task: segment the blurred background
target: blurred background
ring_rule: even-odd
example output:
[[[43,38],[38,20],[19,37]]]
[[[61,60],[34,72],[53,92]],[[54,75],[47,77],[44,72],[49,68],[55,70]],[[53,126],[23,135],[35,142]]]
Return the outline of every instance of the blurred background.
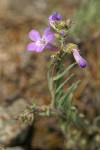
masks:
[[[100,47],[100,0],[4,0],[0,2],[0,150],[65,150],[65,144],[68,150],[100,150],[100,122],[98,122],[100,114]],[[66,142],[63,136],[57,123],[57,118],[49,117],[36,117],[36,118],[32,126],[24,125],[19,125],[14,118],[16,116],[24,109],[26,105],[31,104],[33,98],[35,98],[37,103],[41,105],[44,104],[49,104],[50,100],[50,94],[48,89],[47,80],[47,71],[49,67],[50,63],[50,55],[49,51],[44,50],[41,54],[37,54],[33,52],[28,52],[26,49],[27,43],[30,41],[28,35],[29,31],[33,29],[38,30],[42,33],[45,28],[49,25],[48,18],[55,10],[63,15],[63,19],[71,18],[74,22],[73,27],[69,30],[68,41],[76,43],[81,51],[81,55],[86,59],[87,63],[87,69],[80,69],[77,65],[74,70],[76,74],[76,79],[80,79],[82,80],[78,88],[74,94],[73,101],[77,108],[84,114],[91,124],[90,129],[84,132],[82,129],[78,130],[72,128],[72,137],[69,137]],[[65,64],[74,62],[73,57],[69,55],[68,61],[67,59]]]

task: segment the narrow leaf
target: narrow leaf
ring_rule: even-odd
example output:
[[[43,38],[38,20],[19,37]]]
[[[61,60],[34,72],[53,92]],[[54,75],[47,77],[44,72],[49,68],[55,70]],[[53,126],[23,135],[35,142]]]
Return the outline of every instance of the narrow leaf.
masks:
[[[67,121],[69,124],[71,117],[70,118],[71,114],[72,100],[72,94],[70,94],[67,98],[63,105],[61,111],[62,109],[62,111],[65,115],[67,119]]]
[[[65,71],[60,74],[55,76],[53,79],[53,80],[57,80],[61,78],[66,74],[68,73],[66,72],[68,72],[77,64],[75,63],[72,64],[68,67],[67,68]]]
[[[68,88],[66,92],[61,98],[59,101],[59,106],[63,105],[64,101],[66,100],[68,95],[75,91],[80,81],[75,82],[77,83],[72,84],[72,86]]]
[[[65,53],[64,53],[61,58],[62,61],[59,63],[59,68],[62,66],[66,58],[67,54]]]
[[[66,83],[70,81],[68,80],[70,80],[74,77],[74,73],[72,74],[60,85],[57,89],[55,93],[57,94]]]

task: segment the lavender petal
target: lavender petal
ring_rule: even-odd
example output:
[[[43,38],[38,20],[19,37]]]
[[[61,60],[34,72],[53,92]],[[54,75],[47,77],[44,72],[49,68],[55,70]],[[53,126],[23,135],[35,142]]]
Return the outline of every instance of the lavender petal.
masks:
[[[52,15],[57,16],[57,11],[54,11],[54,14]]]
[[[45,45],[41,45],[43,46],[37,46],[36,51],[37,52],[42,52],[45,47]]]
[[[31,30],[29,34],[30,39],[34,41],[37,41],[40,37],[40,36],[39,32],[35,30]]]
[[[48,19],[50,21],[54,20],[52,18],[52,16],[54,15],[50,15]]]
[[[50,28],[50,26],[48,26],[45,30],[43,34],[43,38],[44,38],[51,33]]]
[[[82,60],[78,62],[80,63],[78,63],[81,68],[85,68],[86,66],[86,61],[84,59],[80,59]]]
[[[46,42],[47,43],[48,43],[54,39],[54,33],[49,34],[46,38],[45,36]]]
[[[36,47],[36,43],[34,42],[32,42],[27,45],[27,50],[30,51],[35,51],[37,46]]]
[[[51,16],[47,19],[51,22],[52,21],[57,21],[61,20],[62,16],[62,14],[58,14],[56,10],[52,15],[49,15]]]
[[[62,18],[62,14],[59,14],[58,17],[59,20],[63,19]]]

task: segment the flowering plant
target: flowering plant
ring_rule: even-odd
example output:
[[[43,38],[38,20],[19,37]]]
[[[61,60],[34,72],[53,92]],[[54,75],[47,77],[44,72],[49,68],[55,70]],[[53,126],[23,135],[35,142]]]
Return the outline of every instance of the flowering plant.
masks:
[[[62,121],[63,131],[65,132],[66,128],[66,124],[67,125],[74,123],[78,125],[80,124],[83,125],[83,121],[82,123],[81,120],[82,115],[80,115],[78,111],[75,106],[74,106],[72,101],[73,93],[76,89],[77,88],[80,81],[75,82],[66,89],[64,89],[64,86],[73,79],[74,75],[74,73],[70,74],[66,79],[65,77],[76,64],[78,64],[81,68],[85,68],[86,66],[86,62],[81,56],[77,45],[72,43],[68,43],[66,42],[67,34],[68,31],[71,27],[73,23],[70,19],[66,20],[62,20],[62,15],[57,13],[58,12],[54,12],[48,19],[50,26],[47,27],[43,33],[42,38],[40,35],[38,31],[34,30],[30,31],[29,36],[29,38],[34,42],[29,43],[27,46],[27,50],[30,51],[41,52],[46,49],[49,49],[51,52],[51,65],[47,75],[48,79],[48,84],[51,96],[51,101],[50,105],[41,106],[37,106],[36,104],[31,105],[33,106],[28,106],[24,112],[24,113],[19,115],[18,119],[23,122],[32,123],[34,119],[34,114],[36,113],[39,115],[43,116],[58,115]],[[65,68],[64,65],[66,62],[66,57],[72,53],[76,62]],[[59,45],[61,46],[57,46],[51,43],[54,39],[57,39],[60,44]]]

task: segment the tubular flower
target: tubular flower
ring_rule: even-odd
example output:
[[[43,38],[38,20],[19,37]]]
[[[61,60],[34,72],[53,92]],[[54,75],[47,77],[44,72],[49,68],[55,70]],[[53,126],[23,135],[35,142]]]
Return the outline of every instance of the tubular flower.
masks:
[[[51,26],[55,29],[55,25],[54,24],[55,22],[59,22],[62,18],[62,14],[58,14],[56,11],[51,15],[50,15],[48,19]]]
[[[80,55],[77,49],[75,49],[77,48],[73,49],[73,55],[76,61],[81,68],[85,68],[86,66],[86,62]]]
[[[30,31],[29,36],[30,39],[34,41],[30,43],[27,45],[27,50],[31,51],[42,52],[47,45],[54,39],[54,33],[50,31],[50,26],[46,28],[42,36],[42,39],[40,36],[39,32],[35,30]]]
[[[62,14],[58,14],[55,10],[54,14],[50,15],[50,17],[48,18],[50,22],[53,21],[60,21],[62,18]]]

